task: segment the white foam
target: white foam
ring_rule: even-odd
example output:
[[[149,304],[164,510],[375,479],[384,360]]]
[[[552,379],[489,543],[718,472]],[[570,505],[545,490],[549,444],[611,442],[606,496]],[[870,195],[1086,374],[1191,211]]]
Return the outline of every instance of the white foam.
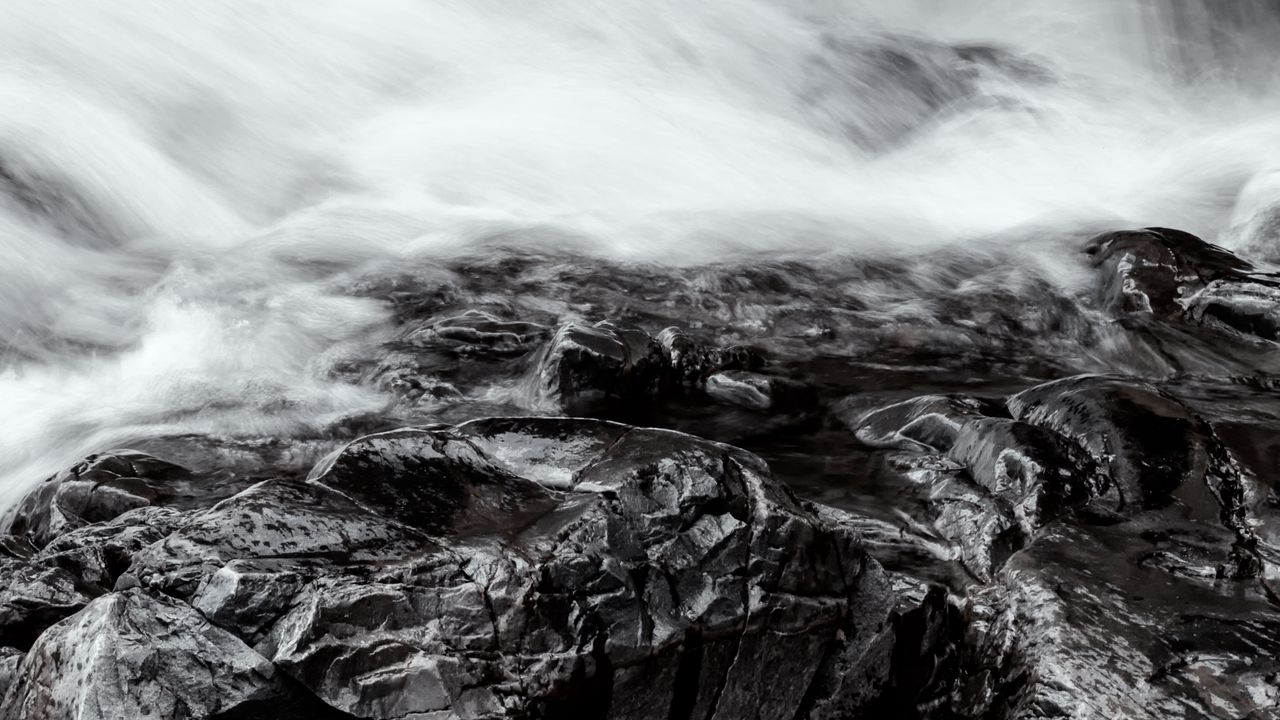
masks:
[[[1275,166],[1280,140],[1272,93],[1252,76],[1189,85],[1187,73],[1164,73],[1178,57],[1226,71],[1193,28],[1216,28],[1249,40],[1247,24],[1217,27],[1209,0],[1190,18],[1159,12],[1152,2],[811,2],[627,0],[606,3],[374,0],[359,3],[313,0],[142,3],[47,0],[0,7],[0,170],[54,206],[41,210],[12,197],[0,203],[0,348],[8,368],[0,378],[0,488],[12,488],[121,437],[159,432],[285,433],[380,403],[372,393],[325,379],[325,366],[375,340],[385,312],[369,302],[340,297],[336,277],[366,263],[459,252],[492,241],[564,246],[603,256],[679,262],[732,258],[736,253],[875,252],[963,244],[975,238],[1028,235],[1025,229],[1160,223],[1212,236],[1222,229],[1239,187],[1256,171]],[[930,120],[907,89],[855,82],[831,51],[825,37],[859,48],[886,31],[941,42],[994,41],[1047,67],[1052,82],[994,80],[985,101],[953,107]],[[921,125],[890,143],[886,131]],[[840,133],[869,129],[862,145]]]

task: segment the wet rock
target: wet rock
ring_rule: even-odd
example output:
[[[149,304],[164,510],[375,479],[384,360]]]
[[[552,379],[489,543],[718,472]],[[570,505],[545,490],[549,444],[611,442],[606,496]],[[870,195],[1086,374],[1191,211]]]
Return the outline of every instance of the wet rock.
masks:
[[[167,494],[166,484],[189,474],[186,469],[144,453],[128,450],[118,450],[89,457],[74,467],[44,481],[0,519],[0,531],[25,536],[38,546],[43,546],[60,534],[91,523],[106,521],[130,510],[152,504]]]
[[[836,717],[860,707],[913,708],[938,678],[887,673],[880,663],[928,657],[945,644],[933,628],[944,615],[937,591],[904,600],[888,575],[860,549],[858,534],[838,516],[814,514],[773,481],[762,461],[737,449],[676,433],[587,420],[502,418],[434,430],[409,429],[359,438],[316,467],[307,483],[269,480],[194,515],[167,537],[139,551],[116,587],[185,598],[213,623],[253,646],[278,669],[336,709],[366,718],[438,713],[480,718],[571,713],[587,717]]]
[[[283,614],[305,583],[304,577],[299,573],[286,570],[260,569],[251,561],[232,560],[214,572],[191,599],[191,605],[214,624],[233,631],[248,643],[255,644],[261,639],[267,629]]]
[[[27,649],[45,628],[75,612],[88,603],[94,593],[93,589],[66,570],[34,559],[37,551],[26,539],[12,536],[0,536],[0,604],[0,645]]]
[[[1089,483],[1091,493],[1099,499],[1092,504],[1118,516],[1130,516],[1141,510],[1174,504],[1200,521],[1217,522],[1236,536],[1229,549],[1221,549],[1215,574],[1251,579],[1262,574],[1266,562],[1255,529],[1258,522],[1249,515],[1247,481],[1211,426],[1175,397],[1145,382],[1118,376],[1079,376],[1037,386],[1008,399],[1012,414],[1069,439],[1104,470],[1099,479]],[[1169,567],[1176,567],[1185,561],[1174,561]]]
[[[457,427],[454,432],[478,449],[488,462],[506,472],[530,479],[545,488],[556,490],[572,489],[580,479],[584,470],[596,461],[632,427],[623,424],[596,420],[557,419],[554,423],[540,418],[487,418],[469,422]]]
[[[1104,306],[1119,315],[1149,315],[1160,321],[1181,323],[1214,331],[1233,339],[1280,341],[1280,274],[1263,272],[1225,249],[1208,243],[1188,233],[1164,228],[1148,228],[1144,230],[1107,233],[1091,240],[1084,250],[1104,272],[1101,300]]]
[[[705,392],[709,397],[723,403],[758,411],[795,412],[812,411],[817,405],[817,395],[811,387],[795,381],[746,371],[724,371],[711,374],[705,381]]]
[[[1162,317],[1177,317],[1183,311],[1177,300],[1194,293],[1215,280],[1240,278],[1252,269],[1251,265],[1222,248],[1210,244],[1188,233],[1165,228],[1147,228],[1142,230],[1109,232],[1091,239],[1083,251],[1105,272],[1101,298],[1105,306],[1117,312],[1147,312]]]
[[[1087,458],[1072,453],[1056,434],[1032,425],[1002,416],[1003,406],[991,400],[958,396],[923,396],[846,418],[859,440],[873,447],[911,451],[890,456],[886,469],[897,475],[899,484],[918,487],[923,496],[923,520],[950,542],[963,565],[980,580],[989,580],[994,570],[1012,553],[1024,546],[1039,528],[1068,509],[1091,500],[1088,483],[1095,473]]]
[[[938,454],[964,468],[968,478],[1005,503],[1027,535],[1067,509],[1088,506],[1090,511],[1120,518],[1177,501],[1203,517],[1216,518],[1238,535],[1246,556],[1256,542],[1246,516],[1244,480],[1210,426],[1178,400],[1141,379],[1086,375],[1040,384],[1007,399],[1011,417],[989,417],[983,413],[1003,414],[990,401],[963,397],[925,396],[864,413],[851,419],[856,437],[867,444]]]
[[[1061,527],[1009,561],[994,584],[972,591],[965,610],[968,620],[953,711],[966,718],[1195,717],[1269,718],[1280,710],[1279,617],[1263,597],[1238,594],[1240,585],[1217,590],[1208,582],[1139,566],[1132,555],[1115,549],[1132,547],[1121,526],[1088,530]]]
[[[941,716],[977,718],[1129,716],[1134,717],[1267,717],[1280,709],[1275,600],[1266,582],[1274,552],[1255,532],[1260,525],[1256,493],[1210,424],[1171,393],[1135,377],[1086,375],[1040,384],[1009,397],[1005,404],[960,396],[927,396],[845,416],[860,439],[885,457],[875,469],[897,487],[926,489],[906,495],[895,505],[917,528],[903,537],[927,550],[930,530],[945,538],[974,579],[964,589],[963,638],[957,641],[953,695],[933,708]],[[1209,668],[1240,673],[1240,685],[1219,681]]]
[[[928,717],[932,711],[946,706],[956,670],[960,639],[965,627],[953,597],[940,586],[900,573],[890,573],[884,581],[897,599],[888,622],[860,658],[861,670],[849,662],[850,656],[828,657],[830,664],[823,675],[825,684],[816,686],[810,693],[814,706],[810,717],[837,718],[860,717]],[[858,517],[834,508],[817,506],[813,509],[819,516],[844,526],[865,526]],[[851,693],[840,688],[861,688]],[[876,698],[866,703],[867,696]]]
[[[385,429],[386,419],[354,416],[340,419],[330,425],[302,436],[258,438],[239,438],[201,434],[187,434],[142,438],[130,443],[135,449],[190,470],[189,474],[176,476],[165,483],[159,502],[163,506],[183,510],[204,509],[265,479],[272,478],[304,479],[316,462],[346,441],[363,434]]]
[[[490,462],[473,444],[432,431],[398,430],[357,439],[317,465],[308,481],[335,491],[380,515],[389,516],[432,535],[519,529],[521,518],[534,518],[545,513],[555,504],[548,491],[536,482],[518,476],[503,467]]]
[[[927,395],[897,403],[858,415],[846,415],[845,420],[852,428],[858,440],[870,446],[911,450],[945,452],[953,447],[964,424],[972,419],[999,415],[998,405],[981,399],[958,395],[944,396]]]
[[[659,381],[663,363],[660,347],[652,338],[639,330],[624,330],[607,322],[591,326],[574,324],[561,327],[546,349],[537,371],[537,386],[542,398],[565,405],[571,405],[576,401],[598,399],[608,395],[621,396],[635,395],[655,390]]]
[[[766,363],[759,353],[749,348],[740,346],[716,347],[696,342],[677,327],[669,327],[658,333],[657,342],[661,346],[667,373],[673,382],[688,385],[698,385],[706,381],[714,374],[726,371],[751,371],[760,369]]]
[[[242,560],[241,568],[252,567],[265,572],[293,572],[316,576],[332,568],[360,572],[429,550],[433,544],[418,531],[375,514],[337,492],[315,484],[283,481],[264,481],[204,511],[194,513],[180,529],[134,555],[132,564],[116,583],[120,587],[137,585],[182,598],[190,598],[200,590],[220,568],[235,560]]]
[[[697,342],[675,327],[667,328],[654,338],[638,330],[622,330],[606,322],[589,327],[572,324],[561,329],[544,353],[536,375],[540,396],[572,411],[605,398],[663,400],[695,393],[719,402],[758,411],[799,411],[811,409],[817,403],[814,391],[802,383],[757,372],[765,363],[759,353],[742,346],[715,347]]]
[[[108,718],[130,717],[199,718],[226,717],[259,718],[274,717],[300,700],[271,664],[230,633],[212,625],[190,606],[173,599],[132,590],[100,597],[76,615],[46,631],[22,660],[17,674],[0,707],[0,717],[17,719]]]
[[[407,343],[417,346],[446,347],[453,352],[462,355],[489,355],[504,356],[524,354],[534,348],[536,343],[550,334],[550,329],[538,323],[504,320],[490,313],[477,310],[468,310],[458,315],[441,318],[408,334],[405,339]]]
[[[0,609],[0,644],[27,649],[44,630],[56,622],[77,612],[94,598],[112,589],[118,576],[130,563],[134,553],[165,536],[181,523],[184,514],[167,508],[145,507],[127,512],[109,521],[81,527],[63,534],[39,550],[24,537],[0,536]]]
[[[1009,503],[1015,519],[1028,535],[1060,514],[1067,508],[1089,502],[1094,496],[1095,471],[1091,464],[1078,458],[1053,434],[1033,425],[1003,418],[982,418],[972,420],[963,426],[947,456],[964,466],[975,482],[993,495]]]
[[[1258,275],[1247,281],[1234,281],[1222,280],[1212,282],[1190,299],[1186,312],[1188,318],[1202,325],[1225,328],[1246,335],[1269,341],[1280,341],[1280,278]]]
[[[1143,380],[1117,376],[1079,376],[1036,386],[1011,397],[1008,404],[1014,417],[1065,437],[1106,470],[1105,485],[1094,486],[1095,494],[1108,496],[1107,502],[1116,512],[1124,512],[1129,504],[1153,508],[1167,503],[1184,483],[1206,480],[1221,488],[1224,511],[1234,518],[1242,501],[1239,479],[1231,467],[1213,463],[1220,455],[1220,445],[1211,428],[1181,402]]]
[[[9,688],[17,677],[18,669],[23,656],[22,652],[14,648],[8,647],[0,647],[0,702],[2,702]]]
[[[113,588],[117,579],[132,562],[133,556],[144,548],[162,539],[186,522],[188,514],[171,508],[150,506],[129,511],[109,521],[85,526],[63,534],[40,550],[32,561],[48,566],[54,566],[65,569],[83,585],[92,588],[94,592],[105,592]]]

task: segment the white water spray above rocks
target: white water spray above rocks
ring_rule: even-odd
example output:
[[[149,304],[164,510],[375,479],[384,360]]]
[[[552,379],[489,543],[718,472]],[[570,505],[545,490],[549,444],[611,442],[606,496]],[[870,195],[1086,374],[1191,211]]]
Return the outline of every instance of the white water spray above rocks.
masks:
[[[1071,293],[1076,237],[1108,226],[1176,226],[1265,256],[1276,251],[1250,223],[1273,204],[1280,133],[1269,41],[1279,25],[1264,3],[1156,2],[647,2],[514,4],[493,2],[98,3],[51,0],[0,8],[0,457],[0,504],[74,458],[133,438],[189,432],[270,437],[320,428],[386,403],[379,390],[334,379],[331,370],[383,340],[390,310],[350,288],[405,267],[464,254],[554,250],[603,259],[674,264],[930,253],[984,246],[1025,247],[1013,256]]]

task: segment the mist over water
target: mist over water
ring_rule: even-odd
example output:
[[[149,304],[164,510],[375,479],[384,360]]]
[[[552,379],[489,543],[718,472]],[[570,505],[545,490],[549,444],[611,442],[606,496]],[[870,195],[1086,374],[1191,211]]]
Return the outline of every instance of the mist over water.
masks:
[[[269,437],[316,429],[387,402],[377,390],[331,379],[330,369],[384,340],[390,310],[348,290],[365,279],[463,254],[553,249],[612,260],[680,264],[936,252],[997,247],[1071,294],[1080,282],[1074,242],[1085,233],[1113,227],[1164,225],[1267,254],[1245,226],[1280,197],[1280,129],[1273,45],[1280,22],[1265,2],[811,2],[432,2],[100,3],[52,0],[0,8],[0,485],[0,504],[51,470],[127,439],[184,431]]]

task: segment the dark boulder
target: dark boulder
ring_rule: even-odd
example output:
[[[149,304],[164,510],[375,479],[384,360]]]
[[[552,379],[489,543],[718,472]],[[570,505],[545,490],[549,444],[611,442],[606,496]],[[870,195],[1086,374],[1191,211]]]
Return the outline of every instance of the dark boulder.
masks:
[[[437,432],[421,430],[397,430],[357,439],[317,465],[308,482],[333,490],[380,515],[390,517],[432,535],[519,530],[521,518],[534,519],[546,513],[556,504],[547,489],[490,460],[471,442]]]
[[[541,397],[551,402],[565,405],[602,398],[608,395],[625,397],[655,392],[661,379],[663,360],[661,348],[653,338],[638,330],[624,330],[607,322],[594,325],[571,324],[560,328],[544,350],[536,374],[536,384]]]
[[[959,396],[924,396],[858,414],[844,414],[857,439],[872,447],[898,451],[890,455],[882,470],[895,476],[894,484],[911,489],[918,500],[907,507],[920,507],[920,520],[935,529],[953,548],[953,553],[976,578],[986,581],[1010,554],[1024,546],[1039,528],[1062,513],[1091,499],[1088,488],[1094,474],[1092,463],[1054,433],[1004,416],[1002,404],[988,399]]]
[[[1125,319],[1149,317],[1159,322],[1185,326],[1199,334],[1243,343],[1280,342],[1280,275],[1261,271],[1225,249],[1206,242],[1186,232],[1164,228],[1148,228],[1143,230],[1106,233],[1090,240],[1084,250],[1104,272],[1099,297],[1104,308]]]
[[[753,371],[761,369],[765,364],[765,360],[758,352],[743,346],[718,347],[696,342],[677,327],[668,327],[659,333],[656,339],[661,348],[665,371],[671,382],[698,386],[715,373],[726,371]]]
[[[47,545],[33,558],[33,562],[65,569],[92,592],[104,592],[113,588],[117,578],[129,567],[135,554],[165,537],[186,522],[189,514],[166,507],[150,506],[127,512],[109,521],[85,526],[62,535]]]
[[[82,720],[155,717],[168,718],[228,718],[263,719],[293,716],[299,705],[307,705],[307,700],[271,663],[230,633],[211,624],[198,611],[175,599],[134,590],[102,596],[76,615],[48,629],[23,658],[0,708],[0,717]],[[324,707],[312,701],[310,717],[325,718]]]
[[[815,392],[801,382],[759,372],[766,365],[763,357],[752,349],[740,346],[717,347],[697,342],[675,327],[667,328],[654,337],[635,329],[621,329],[607,322],[592,326],[568,325],[561,329],[542,353],[534,381],[541,399],[567,411],[588,408],[606,398],[657,401],[692,395],[755,411],[781,413],[811,410],[817,403]]]
[[[136,554],[130,567],[117,581],[118,588],[138,585],[182,598],[192,598],[221,567],[237,559],[241,569],[251,567],[264,572],[300,572],[315,576],[332,568],[367,573],[396,557],[407,557],[433,547],[431,541],[413,528],[385,519],[339,493],[316,484],[282,480],[262,482],[203,511],[197,512],[177,531]]]
[[[164,537],[182,521],[183,513],[162,507],[144,507],[129,511],[109,521],[86,525],[64,533],[40,549],[24,537],[0,535],[0,644],[26,649],[50,625],[78,611],[94,598],[112,589],[117,577],[130,563],[134,553]],[[50,497],[43,487],[33,491],[36,496]]]
[[[102,596],[41,634],[23,660],[0,718],[63,717],[71,705],[172,717],[253,716],[318,702],[330,712],[372,718],[393,717],[838,718],[865,711],[910,712],[935,698],[945,680],[943,657],[958,631],[945,593],[895,578],[864,553],[855,523],[839,513],[806,506],[774,481],[763,461],[738,449],[677,433],[588,420],[501,417],[433,430],[407,429],[358,438],[316,466],[307,481],[266,480],[208,507],[187,512],[147,506],[64,534],[44,548],[48,560]]]
[[[0,519],[0,531],[26,537],[37,546],[43,546],[61,534],[88,524],[109,520],[132,509],[151,505],[167,494],[167,484],[190,475],[185,468],[140,452],[129,450],[118,450],[91,456],[71,468],[45,480]]]
[[[45,628],[79,610],[96,594],[88,584],[63,568],[35,560],[36,550],[24,537],[0,536],[0,635],[0,645],[26,649]]]
[[[1269,718],[1280,708],[1280,613],[1244,583],[1175,574],[1158,567],[1143,565],[1131,527],[1122,525],[1081,528],[1062,525],[1007,561],[992,584],[970,591],[965,608],[967,624],[958,664],[960,670],[951,712],[962,718],[1030,718],[1132,717],[1155,718]],[[1153,523],[1167,532],[1178,526],[1167,515]],[[1183,540],[1198,543],[1201,530],[1188,532]]]
[[[1143,380],[1118,376],[1084,375],[1041,384],[1008,398],[1007,410],[987,399],[950,396],[926,396],[846,417],[857,438],[868,445],[924,453],[926,458],[906,456],[897,461],[908,477],[934,487],[930,503],[941,533],[964,548],[960,554],[985,566],[996,537],[1020,547],[1040,526],[1072,509],[1082,509],[1092,517],[1120,519],[1174,503],[1233,532],[1238,540],[1220,570],[1227,574],[1257,575],[1260,568],[1256,538],[1247,515],[1245,480],[1211,427],[1179,400]],[[955,492],[967,483],[979,486],[991,500],[979,500],[974,491]],[[959,480],[951,467],[964,470]]]
[[[1157,507],[1167,503],[1187,483],[1208,482],[1219,496],[1225,520],[1238,527],[1242,501],[1240,480],[1225,459],[1212,428],[1177,399],[1142,380],[1127,377],[1085,375],[1039,385],[1012,396],[1007,403],[1014,417],[1068,439],[1105,470],[1105,485],[1095,488],[1115,511],[1123,513],[1128,506]]]

